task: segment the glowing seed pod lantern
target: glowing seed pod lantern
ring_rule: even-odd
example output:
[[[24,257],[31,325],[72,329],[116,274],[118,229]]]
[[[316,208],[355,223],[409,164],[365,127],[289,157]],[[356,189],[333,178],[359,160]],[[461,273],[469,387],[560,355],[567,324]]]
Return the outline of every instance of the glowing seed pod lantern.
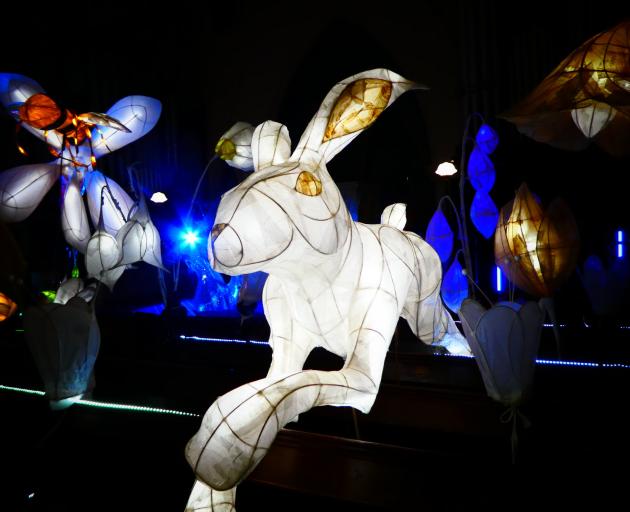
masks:
[[[444,214],[440,208],[438,208],[433,215],[427,228],[426,237],[426,241],[435,249],[439,256],[442,263],[446,263],[449,259],[453,250],[454,236],[449,224]]]
[[[555,199],[545,211],[524,183],[517,192],[515,199],[503,207],[499,215],[499,222],[495,235],[495,260],[509,280],[521,289],[537,297],[549,297],[574,269],[580,246],[577,225],[566,203],[560,199]]]
[[[608,153],[619,156],[630,153],[630,20],[626,20],[609,30],[596,35],[584,43],[563,60],[526,98],[501,116],[515,124],[520,132],[537,141],[568,150],[582,150],[592,141]]]
[[[8,296],[1,292],[0,293],[0,322],[2,322],[13,315],[17,309],[17,306],[15,302],[11,300]]]

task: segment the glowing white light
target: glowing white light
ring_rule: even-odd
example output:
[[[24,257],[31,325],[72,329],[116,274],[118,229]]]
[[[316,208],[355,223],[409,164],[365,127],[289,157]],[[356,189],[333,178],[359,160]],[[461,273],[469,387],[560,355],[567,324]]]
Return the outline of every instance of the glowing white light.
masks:
[[[187,230],[181,236],[182,240],[183,238],[184,243],[190,247],[194,247],[200,240],[197,231]]]
[[[435,172],[435,174],[439,175],[440,176],[449,176],[453,175],[457,173],[457,169],[452,162],[444,162],[440,164],[439,164]]]
[[[157,192],[153,193],[150,199],[152,202],[157,203],[163,203],[167,201],[168,199],[166,195],[162,192]]]
[[[617,233],[617,242],[619,243],[623,243],[624,239],[624,234],[622,230],[618,230]]]
[[[501,270],[499,266],[496,266],[496,288],[497,292],[501,292],[502,290],[502,275]]]
[[[34,491],[32,494],[31,492],[28,496],[29,499],[32,499],[35,495]]]

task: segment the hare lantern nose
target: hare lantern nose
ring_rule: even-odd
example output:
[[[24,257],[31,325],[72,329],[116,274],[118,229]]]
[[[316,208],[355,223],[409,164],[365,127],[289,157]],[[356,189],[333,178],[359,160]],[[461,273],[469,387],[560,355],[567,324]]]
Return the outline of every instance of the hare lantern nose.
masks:
[[[211,231],[211,236],[212,250],[215,262],[221,267],[228,269],[238,265],[241,261],[243,257],[243,248],[240,238],[234,229],[229,224],[221,223],[215,225]]]

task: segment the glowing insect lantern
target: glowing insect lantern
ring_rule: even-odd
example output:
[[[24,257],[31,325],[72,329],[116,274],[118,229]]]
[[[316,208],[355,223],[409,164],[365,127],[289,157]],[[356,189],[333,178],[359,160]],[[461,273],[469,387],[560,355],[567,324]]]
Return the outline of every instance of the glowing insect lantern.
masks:
[[[501,209],[498,226],[495,235],[495,260],[509,280],[524,291],[539,297],[549,297],[562,282],[568,277],[575,267],[579,250],[579,237],[575,221],[568,207],[562,199],[554,199],[545,212],[524,183],[518,190],[515,199]]]
[[[5,320],[14,314],[17,309],[17,306],[15,302],[11,300],[8,296],[1,292],[0,293],[0,322]]]
[[[575,150],[583,149],[592,140],[603,149],[613,155],[627,155],[630,151],[630,21],[626,20],[613,28],[589,39],[567,57],[521,102],[502,116],[514,123],[520,132],[536,140],[562,149]]]
[[[57,292],[58,302],[28,308],[24,315],[25,337],[29,348],[44,384],[46,396],[50,401],[51,407],[56,409],[68,407],[72,404],[72,399],[80,397],[94,386],[93,369],[100,345],[100,333],[91,302],[95,290],[91,287],[85,288],[79,280],[71,279],[64,282]]]
[[[88,198],[88,209],[94,226],[103,215],[105,229],[113,236],[128,219],[133,202],[118,184],[94,169],[96,159],[132,142],[149,132],[160,117],[161,105],[158,100],[143,96],[128,96],[115,103],[105,114],[93,113],[77,114],[60,106],[46,94],[37,82],[22,75],[3,73],[0,77],[0,101],[21,126],[48,144],[51,152],[56,158],[53,162],[20,166],[0,173],[0,221],[19,222],[31,214],[58,178],[62,175],[62,226],[67,243],[81,252],[86,252],[89,235],[89,227],[82,195],[84,187]]]
[[[468,348],[440,299],[441,264],[438,255],[420,236],[404,231],[405,207],[402,203],[384,209],[381,225],[354,223],[325,164],[362,132],[401,94],[415,85],[389,70],[378,69],[355,75],[333,86],[292,153],[287,127],[269,120],[256,128],[251,141],[252,158],[255,169],[243,182],[222,196],[208,248],[214,270],[231,275],[262,271],[269,274],[264,290],[265,315],[271,327],[272,364],[265,378],[238,388],[219,398],[205,414],[200,429],[187,445],[186,456],[197,477],[187,510],[233,510],[235,486],[244,479],[265,455],[280,428],[314,406],[351,406],[368,413],[377,395],[387,349],[401,314],[415,334],[427,343],[445,344],[449,350],[468,352]],[[344,368],[338,371],[303,370],[304,361],[317,345],[345,358]]]

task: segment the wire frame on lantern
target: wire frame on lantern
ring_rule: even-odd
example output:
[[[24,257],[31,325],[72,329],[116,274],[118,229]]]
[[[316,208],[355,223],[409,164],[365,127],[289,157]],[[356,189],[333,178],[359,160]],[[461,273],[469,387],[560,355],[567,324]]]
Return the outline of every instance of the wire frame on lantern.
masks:
[[[499,215],[499,223],[495,235],[495,260],[510,281],[523,290],[535,296],[542,297],[549,297],[561,283],[568,277],[575,267],[580,244],[577,226],[571,212],[565,202],[558,198],[553,201],[545,212],[526,184],[522,184],[517,193],[515,199],[503,207]]]
[[[630,21],[624,21],[608,31],[596,35],[581,45],[568,56],[522,101],[501,116],[515,124],[520,132],[536,140],[562,149],[577,150],[585,148],[592,140],[608,153],[619,156],[630,154]]]

